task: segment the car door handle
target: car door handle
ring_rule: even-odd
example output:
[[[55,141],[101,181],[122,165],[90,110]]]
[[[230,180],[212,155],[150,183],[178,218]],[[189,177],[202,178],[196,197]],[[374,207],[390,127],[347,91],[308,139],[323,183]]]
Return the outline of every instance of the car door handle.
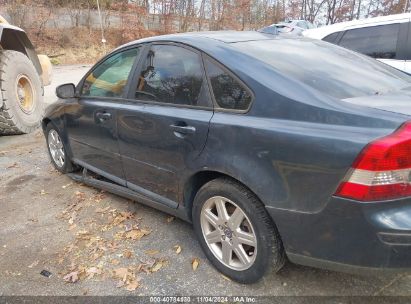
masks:
[[[174,131],[175,132],[182,134],[192,134],[196,132],[196,128],[192,126],[182,125],[170,125],[170,126]]]
[[[105,112],[98,112],[97,114],[96,112],[96,117],[100,122],[104,122],[111,119],[112,116],[111,113]]]

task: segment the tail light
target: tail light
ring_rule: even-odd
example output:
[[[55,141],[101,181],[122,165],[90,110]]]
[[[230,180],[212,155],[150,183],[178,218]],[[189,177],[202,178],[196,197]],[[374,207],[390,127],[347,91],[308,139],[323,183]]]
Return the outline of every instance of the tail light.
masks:
[[[337,196],[343,197],[360,201],[375,201],[395,199],[403,197],[411,196],[411,122],[407,122],[393,133],[385,137],[376,140],[367,145],[358,156],[343,181],[339,186],[335,194]]]

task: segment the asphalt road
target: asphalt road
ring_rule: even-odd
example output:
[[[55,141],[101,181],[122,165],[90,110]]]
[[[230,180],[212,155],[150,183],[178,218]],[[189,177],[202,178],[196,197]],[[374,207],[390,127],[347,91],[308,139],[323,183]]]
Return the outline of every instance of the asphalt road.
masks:
[[[411,295],[411,275],[359,276],[288,264],[277,274],[269,274],[261,282],[251,285],[243,285],[230,281],[215,270],[205,258],[189,224],[179,220],[170,218],[167,214],[75,182],[54,170],[49,161],[42,132],[38,131],[32,134],[18,136],[0,137],[0,295],[226,295],[336,296],[351,295]],[[88,68],[80,66],[68,66],[55,68],[53,85],[46,89],[46,102],[54,102],[53,92],[56,85],[67,82],[77,82]],[[48,278],[39,273],[44,269],[52,273]],[[193,270],[193,259],[199,262],[198,268]]]

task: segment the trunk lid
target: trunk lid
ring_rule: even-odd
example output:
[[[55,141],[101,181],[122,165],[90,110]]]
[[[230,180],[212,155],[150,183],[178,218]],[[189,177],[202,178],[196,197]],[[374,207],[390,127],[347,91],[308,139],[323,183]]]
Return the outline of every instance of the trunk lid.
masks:
[[[411,87],[408,87],[398,91],[385,93],[366,96],[343,99],[343,101],[357,105],[383,110],[391,112],[403,114],[411,116]]]

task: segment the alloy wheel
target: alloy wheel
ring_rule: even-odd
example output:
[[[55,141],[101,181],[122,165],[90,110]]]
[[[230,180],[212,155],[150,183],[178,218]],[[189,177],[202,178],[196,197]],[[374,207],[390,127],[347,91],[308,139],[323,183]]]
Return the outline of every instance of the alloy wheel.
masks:
[[[257,251],[257,240],[254,228],[244,211],[236,204],[232,201],[222,196],[216,196],[210,198],[205,202],[201,211],[200,220],[201,227],[204,239],[209,248],[216,258],[224,265],[236,271],[242,271],[251,267],[256,259]]]
[[[56,130],[52,129],[51,129],[48,134],[48,145],[51,156],[55,164],[60,168],[64,166],[65,161],[65,157],[63,144],[61,139],[59,135]]]

